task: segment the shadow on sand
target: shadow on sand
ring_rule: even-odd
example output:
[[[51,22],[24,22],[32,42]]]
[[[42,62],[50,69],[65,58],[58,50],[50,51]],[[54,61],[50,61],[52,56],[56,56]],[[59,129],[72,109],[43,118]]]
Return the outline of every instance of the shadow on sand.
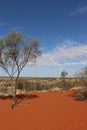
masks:
[[[24,101],[31,99],[39,98],[39,96],[35,94],[20,94],[16,96],[16,100],[17,104],[19,104]]]
[[[39,98],[39,96],[35,94],[19,94],[17,95],[16,96],[16,103],[19,104],[24,101],[29,100],[27,99],[32,99]],[[3,96],[0,96],[0,99],[4,100],[8,100],[8,99],[12,100],[13,98],[13,96],[11,95],[5,96],[1,95]]]

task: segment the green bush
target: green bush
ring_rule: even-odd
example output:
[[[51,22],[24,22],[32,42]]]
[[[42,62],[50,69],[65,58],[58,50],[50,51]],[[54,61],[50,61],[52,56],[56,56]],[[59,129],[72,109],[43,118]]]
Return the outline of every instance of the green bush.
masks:
[[[68,90],[74,87],[72,82],[68,81],[63,81],[65,82],[61,81],[55,84],[55,86],[59,88],[64,90]]]

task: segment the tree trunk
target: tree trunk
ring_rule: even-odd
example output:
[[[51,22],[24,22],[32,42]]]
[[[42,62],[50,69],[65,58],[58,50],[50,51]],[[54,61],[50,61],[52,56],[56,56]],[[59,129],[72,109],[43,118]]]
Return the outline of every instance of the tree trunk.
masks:
[[[14,108],[17,104],[16,98],[16,94],[17,82],[17,78],[15,81],[15,85],[13,85],[13,81],[12,79],[13,91],[13,99],[12,106],[10,107]]]

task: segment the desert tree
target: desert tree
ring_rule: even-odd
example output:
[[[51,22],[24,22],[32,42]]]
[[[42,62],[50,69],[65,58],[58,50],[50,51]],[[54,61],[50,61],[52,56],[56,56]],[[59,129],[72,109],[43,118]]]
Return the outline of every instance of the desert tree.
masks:
[[[66,84],[66,77],[68,74],[68,72],[64,70],[61,72],[61,79],[63,84],[62,88],[63,86],[65,90]]]
[[[68,71],[67,73],[64,69],[61,73],[61,78],[65,79],[68,74]]]
[[[82,86],[86,88],[87,90],[87,67],[85,67],[81,69],[81,71],[76,74],[76,76],[80,82]]]
[[[17,82],[21,72],[26,65],[30,63],[33,63],[36,59],[37,57],[41,55],[40,45],[38,40],[34,38],[25,39],[22,34],[22,33],[15,30],[11,30],[10,32],[6,34],[3,38],[0,38],[0,66],[9,76],[11,81],[11,85],[13,88],[13,99],[12,106],[13,108],[16,104],[16,98]],[[14,82],[13,82],[15,79],[15,85],[13,84]]]
[[[83,87],[84,91],[80,91],[80,89],[78,89],[78,91],[76,93],[76,100],[87,100],[87,67],[85,67],[80,70],[82,71],[77,72],[75,75],[78,80],[80,84],[81,90]]]

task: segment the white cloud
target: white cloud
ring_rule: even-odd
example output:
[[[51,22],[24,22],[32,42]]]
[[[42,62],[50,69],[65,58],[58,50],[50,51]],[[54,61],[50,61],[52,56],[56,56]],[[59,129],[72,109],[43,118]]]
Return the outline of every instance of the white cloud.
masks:
[[[67,39],[68,40],[65,40],[63,45],[62,47],[58,47],[58,46],[53,50],[50,52],[42,54],[42,55],[41,57],[37,59],[37,65],[40,66],[63,66],[78,65],[86,65],[87,63],[85,59],[87,58],[87,45],[76,43],[78,42],[71,41]]]
[[[68,14],[71,15],[78,15],[84,13],[86,13],[87,11],[87,5],[85,6],[81,6],[77,8]]]
[[[68,62],[64,63],[65,64],[60,64],[60,66],[70,66],[74,65],[72,66],[79,65],[86,65],[86,62],[85,61],[81,61],[79,62],[70,62],[72,63]]]

